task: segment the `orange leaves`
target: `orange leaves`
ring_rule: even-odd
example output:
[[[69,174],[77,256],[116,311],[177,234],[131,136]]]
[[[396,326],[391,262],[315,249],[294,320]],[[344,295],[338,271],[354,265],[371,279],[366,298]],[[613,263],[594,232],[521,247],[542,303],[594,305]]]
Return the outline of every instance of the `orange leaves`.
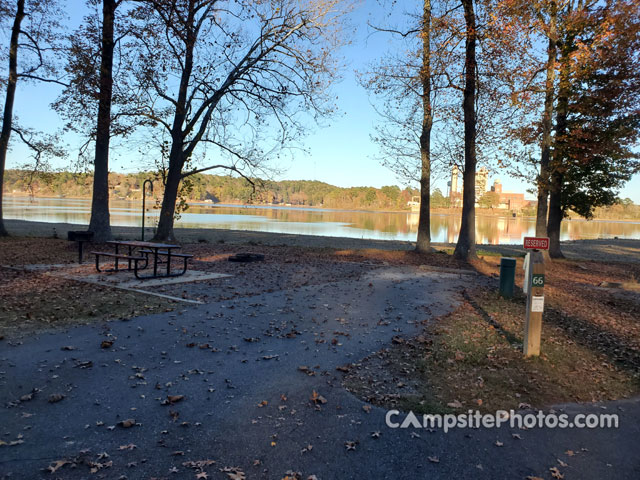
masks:
[[[160,405],[172,405],[176,403],[180,402],[185,399],[185,395],[167,395],[166,399],[160,403],[162,404]]]
[[[327,402],[326,398],[319,394],[317,391],[313,390],[310,399],[313,403],[317,405],[326,404]]]
[[[53,462],[47,467],[47,471],[51,473],[54,473],[65,465],[70,464],[71,462],[65,459],[61,460],[58,460]]]

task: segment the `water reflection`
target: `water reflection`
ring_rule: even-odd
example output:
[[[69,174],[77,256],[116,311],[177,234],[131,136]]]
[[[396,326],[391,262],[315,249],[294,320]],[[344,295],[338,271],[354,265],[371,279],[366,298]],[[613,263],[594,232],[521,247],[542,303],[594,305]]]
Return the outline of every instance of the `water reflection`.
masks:
[[[349,237],[356,238],[415,241],[418,224],[418,215],[412,213],[370,212],[284,207],[195,204],[177,221],[176,226],[188,228],[212,228],[263,231],[269,232]],[[90,199],[5,197],[3,205],[5,218],[37,221],[88,224],[90,211]],[[476,243],[491,244],[520,244],[523,237],[535,234],[535,221],[531,218],[515,218],[483,215],[479,211],[476,220]],[[601,238],[640,238],[640,222],[594,221],[573,220],[563,222],[562,240]],[[460,224],[460,216],[433,213],[431,217],[431,235],[434,242],[456,242]],[[111,202],[112,224],[120,226],[141,226],[141,203],[115,200]],[[146,225],[153,225],[157,220],[158,210],[150,209],[147,214]]]

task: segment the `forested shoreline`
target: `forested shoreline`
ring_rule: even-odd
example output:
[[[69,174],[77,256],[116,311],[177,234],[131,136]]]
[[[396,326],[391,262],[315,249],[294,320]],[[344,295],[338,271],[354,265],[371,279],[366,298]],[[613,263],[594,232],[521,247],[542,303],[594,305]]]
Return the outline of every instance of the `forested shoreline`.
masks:
[[[186,201],[240,204],[251,203],[347,209],[391,210],[409,210],[408,202],[418,193],[417,189],[408,188],[402,189],[396,185],[379,188],[369,187],[354,187],[344,188],[317,181],[303,180],[293,180],[271,181],[254,180],[255,188],[243,178],[202,174],[196,174],[189,178],[189,183],[185,188],[183,194]],[[60,197],[90,198],[93,176],[89,173],[62,172],[42,174],[32,177],[28,172],[17,170],[7,170],[5,174],[5,193],[9,195],[26,195]],[[142,196],[141,184],[148,178],[154,179],[154,195],[161,196],[163,189],[163,182],[154,172],[141,172],[132,174],[111,173],[109,177],[110,196],[115,199],[126,200],[140,200]],[[441,202],[442,207],[448,206]]]
[[[410,211],[409,201],[419,193],[417,189],[394,186],[372,187],[340,187],[322,182],[307,180],[255,181],[255,190],[246,180],[236,177],[198,174],[193,176],[191,183],[187,190],[186,201],[231,204],[254,204],[337,209],[392,211]],[[18,170],[6,170],[5,195],[29,195],[43,197],[91,198],[92,173],[63,172],[40,174],[32,177],[29,172]],[[110,198],[122,200],[142,200],[141,184],[148,178],[154,178],[154,194],[159,199],[162,194],[162,182],[153,171],[128,174],[110,173]],[[608,207],[597,207],[592,218],[618,220],[640,220],[640,206],[625,198]],[[451,209],[448,200],[438,188],[431,193],[431,208],[435,210],[453,211],[458,209]],[[535,216],[535,205],[519,213],[524,216]],[[500,211],[479,205],[479,209],[486,211]],[[570,218],[577,218],[577,214],[570,212]]]

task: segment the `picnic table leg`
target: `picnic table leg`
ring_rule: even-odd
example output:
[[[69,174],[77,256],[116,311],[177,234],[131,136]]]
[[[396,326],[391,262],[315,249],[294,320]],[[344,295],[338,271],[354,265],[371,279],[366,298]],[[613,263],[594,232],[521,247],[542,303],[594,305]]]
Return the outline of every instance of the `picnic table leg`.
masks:
[[[128,259],[128,269],[130,272],[131,268],[131,264],[132,260],[130,259]],[[133,252],[132,253],[132,248],[130,245],[128,249],[129,253],[129,257],[131,257]],[[137,265],[137,262],[136,263]]]
[[[98,272],[102,272],[101,271],[99,267],[99,254],[96,253],[95,255],[96,257],[96,269]]]
[[[167,276],[170,276],[171,256],[171,249],[167,249]]]
[[[157,275],[158,256],[158,248],[155,248],[154,255],[154,277],[158,276]]]
[[[116,255],[115,260],[115,271],[118,271],[118,258]],[[118,245],[116,242],[115,247],[115,254],[118,255]]]
[[[178,275],[183,275],[187,270],[187,265],[188,259],[189,258],[185,257],[182,259],[184,260],[182,273]]]
[[[134,260],[134,274],[137,279],[141,279],[143,278],[139,276],[138,269],[138,260]]]

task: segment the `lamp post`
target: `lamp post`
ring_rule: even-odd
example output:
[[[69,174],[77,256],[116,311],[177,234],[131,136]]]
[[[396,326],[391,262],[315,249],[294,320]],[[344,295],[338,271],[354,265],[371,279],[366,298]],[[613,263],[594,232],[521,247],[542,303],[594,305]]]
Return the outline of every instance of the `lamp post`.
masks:
[[[142,191],[142,222],[141,241],[144,241],[145,230],[145,216],[146,212],[145,207],[146,194],[145,194],[147,182],[149,184],[150,192],[151,193],[153,193],[153,184],[151,179],[148,179],[143,182]]]

